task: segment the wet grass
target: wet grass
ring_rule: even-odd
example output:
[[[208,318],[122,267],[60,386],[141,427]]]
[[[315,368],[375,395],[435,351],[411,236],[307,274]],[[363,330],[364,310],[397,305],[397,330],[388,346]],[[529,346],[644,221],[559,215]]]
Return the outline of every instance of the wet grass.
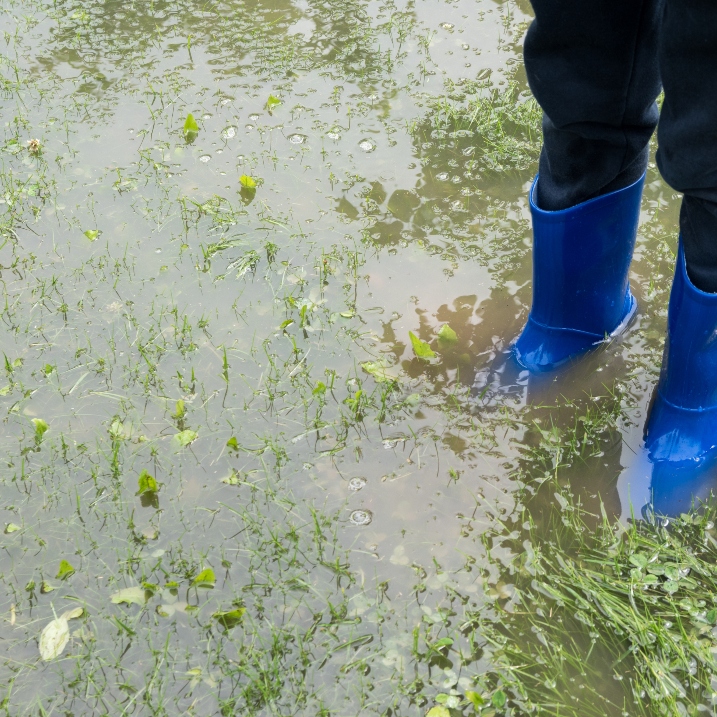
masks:
[[[529,226],[525,195],[539,152],[539,113],[520,76],[520,37],[529,18],[526,3],[462,3],[264,2],[246,4],[7,2],[2,15],[0,177],[0,451],[0,513],[3,555],[0,561],[1,709],[6,714],[414,715],[439,704],[456,714],[682,713],[710,701],[712,514],[669,525],[620,524],[619,478],[655,379],[661,349],[677,203],[651,169],[633,281],[644,309],[631,335],[575,368],[559,387],[500,386],[482,394],[472,387],[520,328],[530,301]],[[54,659],[41,661],[37,642],[46,624],[77,606],[67,647]],[[677,590],[664,591],[674,566]]]

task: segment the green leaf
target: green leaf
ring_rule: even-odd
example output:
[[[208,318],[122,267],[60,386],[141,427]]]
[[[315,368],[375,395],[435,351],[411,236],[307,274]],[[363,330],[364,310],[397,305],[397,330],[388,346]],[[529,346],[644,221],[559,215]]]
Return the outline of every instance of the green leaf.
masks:
[[[426,717],[451,717],[449,709],[443,706],[436,706],[431,708],[426,715]]]
[[[216,580],[214,572],[211,568],[205,568],[193,579],[192,584],[201,587],[214,587]]]
[[[398,377],[397,375],[389,370],[391,368],[389,364],[383,361],[379,361],[375,362],[365,362],[361,364],[361,368],[375,379],[378,383],[392,383],[396,381]]]
[[[501,690],[497,690],[493,695],[491,700],[494,707],[498,709],[502,709],[505,705],[507,700],[506,694]]]
[[[279,329],[284,329],[294,323],[294,319],[287,319],[280,324]]]
[[[448,324],[444,324],[438,332],[438,343],[440,348],[444,349],[456,344],[458,341],[458,337],[456,333]]]
[[[222,479],[222,482],[229,485],[240,485],[242,482],[240,475],[235,469],[232,469],[231,473],[226,477]]]
[[[648,561],[646,556],[641,554],[631,554],[629,558],[630,563],[638,568],[642,569],[646,567]]]
[[[478,693],[474,691],[466,691],[465,695],[477,711],[480,707],[484,705],[485,701],[482,696]]]
[[[236,438],[237,437],[232,436],[227,442],[226,444],[229,448],[234,450],[237,451],[239,450],[238,442]]]
[[[99,230],[91,230],[87,229],[84,233],[87,239],[93,242],[98,238],[99,234]]]
[[[717,609],[713,608],[707,612],[705,618],[707,622],[713,625],[717,622]]]
[[[175,412],[171,418],[180,419],[185,416],[185,406],[184,401],[180,399],[181,400],[177,400],[175,408]]]
[[[418,338],[414,333],[409,331],[409,337],[415,354],[418,358],[426,360],[432,358],[436,355],[427,343]]]
[[[159,491],[159,487],[154,477],[145,470],[142,470],[138,479],[138,485],[139,489],[136,495],[142,495],[146,493],[156,493]]]
[[[673,594],[678,591],[680,586],[678,582],[673,580],[666,580],[662,585],[662,589],[669,594]]]
[[[240,184],[245,188],[249,190],[255,190],[257,186],[256,180],[247,175],[241,175],[239,179]]]
[[[74,574],[75,570],[73,566],[67,561],[63,559],[60,562],[58,572],[55,577],[57,579],[64,580],[68,578]]]
[[[39,443],[42,439],[47,430],[49,430],[49,425],[43,419],[35,418],[31,420],[35,428],[35,440]]]
[[[327,386],[321,381],[317,381],[317,383],[315,387],[312,392],[313,395],[324,395],[327,389]]]
[[[185,138],[189,138],[194,137],[198,134],[199,128],[197,123],[192,113],[189,113],[185,121],[184,126],[184,132]]]
[[[11,390],[12,386],[9,384],[0,389],[0,396],[5,396],[9,394]]]
[[[110,597],[111,603],[115,604],[119,604],[123,603],[127,605],[136,604],[141,606],[145,605],[147,601],[146,592],[144,588],[137,586],[133,587],[125,588],[113,593]]]
[[[219,611],[214,613],[213,616],[221,625],[227,629],[231,629],[241,623],[246,610],[247,609],[242,607],[227,611]]]
[[[46,594],[51,592],[55,590],[56,588],[46,581],[42,581],[40,589],[41,594]]]
[[[5,534],[8,534],[16,532],[21,530],[21,526],[17,526],[19,525],[12,523],[8,523],[4,531]]]
[[[454,642],[452,638],[447,637],[437,640],[432,646],[433,649],[440,649],[444,647],[451,646]]]
[[[270,112],[276,107],[281,104],[282,101],[274,95],[269,95],[266,103],[266,107]]]
[[[176,434],[176,438],[179,443],[184,448],[198,438],[198,433],[190,429],[186,429]]]
[[[344,318],[353,318],[355,314],[355,312],[350,310],[348,311],[340,312],[340,316]]]

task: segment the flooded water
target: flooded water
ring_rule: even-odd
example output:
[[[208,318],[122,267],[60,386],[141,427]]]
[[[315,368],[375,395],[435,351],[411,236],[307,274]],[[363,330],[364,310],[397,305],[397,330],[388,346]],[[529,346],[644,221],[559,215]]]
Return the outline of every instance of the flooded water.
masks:
[[[3,289],[0,335],[4,364],[0,385],[3,554],[0,563],[2,706],[7,714],[416,715],[439,703],[457,714],[475,710],[466,693],[485,693],[484,714],[519,714],[536,710],[485,676],[504,674],[505,658],[470,615],[498,624],[513,609],[520,527],[560,511],[564,491],[614,521],[645,503],[645,476],[636,468],[646,409],[659,369],[680,202],[650,165],[632,279],[640,313],[628,335],[538,385],[506,369],[501,358],[527,317],[531,293],[530,228],[526,193],[537,167],[541,117],[525,85],[520,45],[531,14],[526,0],[250,0],[220,3],[3,0],[0,272]],[[626,715],[622,685],[607,667],[597,683],[563,696],[574,709]],[[54,659],[40,660],[38,637],[50,620],[77,606],[67,645]],[[410,335],[431,345],[433,358],[418,358]]]

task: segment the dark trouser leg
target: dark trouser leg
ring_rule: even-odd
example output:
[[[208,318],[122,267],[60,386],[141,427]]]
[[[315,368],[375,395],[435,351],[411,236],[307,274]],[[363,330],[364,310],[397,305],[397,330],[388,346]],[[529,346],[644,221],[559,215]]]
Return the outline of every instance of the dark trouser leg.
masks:
[[[550,211],[564,209],[589,199],[628,186],[643,174],[647,165],[649,140],[659,115],[654,101],[660,90],[660,75],[658,67],[658,39],[663,0],[532,0],[536,18],[527,34],[524,50],[525,64],[531,90],[544,111],[544,144],[539,164],[538,207]],[[675,14],[679,11],[678,4],[683,0],[675,0]]]
[[[717,292],[717,3],[713,0],[666,0],[659,45],[659,59],[665,94],[658,132],[659,147],[657,161],[663,177],[676,190],[684,193],[680,219],[680,225],[689,279],[702,291]]]

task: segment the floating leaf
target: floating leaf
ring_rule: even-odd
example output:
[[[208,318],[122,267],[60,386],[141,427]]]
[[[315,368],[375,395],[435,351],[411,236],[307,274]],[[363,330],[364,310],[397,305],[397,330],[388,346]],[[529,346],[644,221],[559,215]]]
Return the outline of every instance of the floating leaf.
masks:
[[[171,604],[163,604],[157,607],[157,613],[164,617],[169,617],[178,612],[191,612],[192,608],[188,603],[179,601]]]
[[[199,129],[198,125],[192,113],[189,113],[185,121],[184,126],[184,134],[186,139],[190,140],[196,137],[198,133]]]
[[[7,534],[8,534],[16,532],[21,530],[21,527],[16,524],[12,523],[8,523],[4,531],[6,535]]]
[[[240,485],[242,482],[240,475],[236,470],[232,469],[230,475],[222,479],[222,482],[229,485]]]
[[[214,571],[210,568],[205,568],[193,579],[192,584],[201,587],[213,587],[216,581]]]
[[[273,95],[269,95],[266,103],[266,107],[270,113],[276,107],[281,104],[281,100]]]
[[[226,445],[230,448],[236,451],[240,450],[239,449],[237,438],[232,436],[227,442]]]
[[[435,358],[435,354],[428,343],[418,338],[414,333],[409,331],[409,337],[415,354],[418,358],[425,359]]]
[[[247,608],[240,607],[229,611],[219,611],[213,614],[213,616],[221,625],[227,629],[231,629],[241,623]]]
[[[75,608],[64,613],[58,618],[56,618],[46,625],[40,636],[39,643],[39,650],[41,658],[45,661],[49,661],[59,656],[65,648],[69,639],[70,634],[68,620],[80,617],[83,613],[83,608]]]
[[[325,395],[327,388],[326,384],[321,381],[317,381],[316,385],[312,392],[313,395]]]
[[[436,706],[431,708],[426,715],[426,717],[451,717],[450,711],[447,707],[443,706]]]
[[[198,433],[190,429],[186,429],[176,434],[176,438],[180,445],[185,447],[191,443],[198,438]]]
[[[145,470],[142,470],[138,479],[138,485],[139,489],[136,495],[142,495],[146,493],[156,493],[159,491],[159,487],[155,478]]]
[[[185,406],[184,401],[180,399],[176,403],[175,412],[171,418],[180,419],[185,416]]]
[[[348,311],[340,312],[340,316],[344,318],[353,318],[356,312],[348,310],[350,311]]]
[[[35,437],[37,442],[41,441],[46,431],[49,430],[49,425],[43,419],[37,418],[33,418],[32,422],[35,428]]]
[[[390,365],[383,361],[379,361],[377,362],[365,362],[361,364],[362,369],[380,383],[393,383],[399,377],[390,371]]]
[[[135,604],[142,606],[146,605],[147,599],[145,589],[136,585],[135,587],[124,588],[114,593],[110,596],[110,599],[113,604],[119,604],[124,603],[128,605]]]
[[[99,234],[99,230],[86,230],[84,233],[87,239],[93,242],[98,238]]]
[[[466,698],[469,700],[476,710],[481,709],[479,708],[486,703],[482,696],[478,693],[470,690],[465,693]]]
[[[456,333],[448,324],[444,324],[438,332],[438,342],[440,348],[444,349],[456,344],[458,341],[458,337]]]
[[[40,590],[41,594],[46,594],[51,592],[55,590],[55,589],[56,588],[46,581],[41,582],[41,586]]]
[[[255,190],[257,186],[256,180],[247,175],[241,175],[239,179],[241,186],[249,190]]]
[[[73,566],[67,561],[63,559],[60,562],[58,572],[55,577],[57,579],[64,580],[68,578],[74,574],[75,570]]]
[[[497,690],[492,697],[492,705],[498,709],[502,709],[505,706],[507,698],[505,693],[501,690]]]
[[[11,390],[12,386],[9,384],[0,389],[0,396],[5,396],[9,394]]]

